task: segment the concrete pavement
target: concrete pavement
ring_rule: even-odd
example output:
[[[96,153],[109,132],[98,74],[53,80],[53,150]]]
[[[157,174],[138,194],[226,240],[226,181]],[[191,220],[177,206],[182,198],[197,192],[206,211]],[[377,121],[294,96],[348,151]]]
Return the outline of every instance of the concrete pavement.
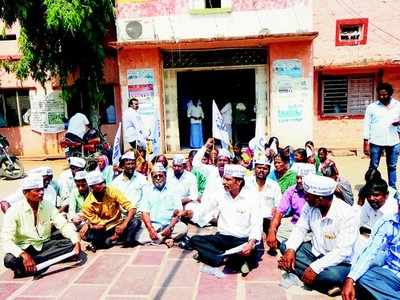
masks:
[[[177,299],[181,300],[190,299],[234,299],[238,300],[247,299],[279,299],[294,300],[309,299],[313,300],[330,298],[315,292],[309,292],[300,287],[292,288],[285,290],[279,286],[281,276],[277,266],[277,258],[264,253],[260,266],[244,278],[237,274],[228,274],[225,278],[219,279],[211,275],[200,272],[201,264],[194,261],[191,253],[174,248],[169,250],[164,246],[140,246],[132,249],[117,247],[88,254],[88,259],[85,265],[71,267],[71,264],[62,264],[52,267],[39,279],[28,278],[13,280],[11,272],[5,271],[0,275],[0,299],[113,299]],[[368,166],[368,160],[354,157],[334,157],[342,176],[350,180],[354,187],[363,184],[363,176]],[[65,161],[50,161],[46,162],[23,162],[27,170],[37,166],[46,165],[53,167],[57,176],[66,166]],[[16,190],[18,186],[18,181],[8,181],[0,180],[0,196],[2,197]],[[193,235],[199,233],[199,229],[193,226],[189,229]],[[205,228],[200,233],[209,233],[212,228]],[[385,170],[384,161],[381,168]]]

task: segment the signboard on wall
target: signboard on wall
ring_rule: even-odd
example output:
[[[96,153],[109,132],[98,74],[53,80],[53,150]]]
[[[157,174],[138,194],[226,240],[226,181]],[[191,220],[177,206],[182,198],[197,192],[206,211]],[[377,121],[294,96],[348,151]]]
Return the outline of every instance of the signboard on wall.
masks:
[[[143,126],[146,133],[153,144],[154,152],[158,152],[160,134],[159,129],[159,122],[158,113],[156,109],[155,96],[155,84],[154,69],[129,69],[127,72],[128,99],[134,97],[139,100],[139,113],[143,122]]]
[[[63,119],[65,115],[64,101],[62,100],[60,91],[53,91],[46,94],[43,92],[38,92],[30,95],[30,113],[29,122],[32,130],[42,133],[56,133],[64,131],[64,123]]]

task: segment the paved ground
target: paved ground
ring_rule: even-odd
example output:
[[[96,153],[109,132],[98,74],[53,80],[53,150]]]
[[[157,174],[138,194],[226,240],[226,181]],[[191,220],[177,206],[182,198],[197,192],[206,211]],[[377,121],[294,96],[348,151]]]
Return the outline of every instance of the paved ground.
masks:
[[[276,258],[264,255],[259,267],[244,278],[237,274],[230,274],[222,279],[200,272],[201,264],[194,261],[190,252],[185,252],[178,249],[168,249],[164,246],[148,246],[131,249],[117,247],[88,254],[88,261],[83,266],[71,266],[71,264],[63,264],[52,267],[44,276],[38,279],[31,278],[14,280],[10,271],[0,271],[0,299],[88,299],[177,299],[181,300],[192,299],[233,299],[240,300],[244,299],[309,300],[328,299],[330,298],[315,292],[310,292],[298,287],[285,290],[279,286],[281,273],[277,270]],[[350,180],[355,187],[363,183],[363,176],[368,164],[368,160],[354,157],[338,157],[334,158],[342,175]],[[57,175],[66,167],[64,161],[50,161],[48,162],[24,162],[26,169],[45,164],[53,167]],[[8,181],[0,180],[0,198],[16,190],[19,181]],[[198,229],[192,226],[191,233],[197,233]],[[205,233],[212,229],[205,229]]]

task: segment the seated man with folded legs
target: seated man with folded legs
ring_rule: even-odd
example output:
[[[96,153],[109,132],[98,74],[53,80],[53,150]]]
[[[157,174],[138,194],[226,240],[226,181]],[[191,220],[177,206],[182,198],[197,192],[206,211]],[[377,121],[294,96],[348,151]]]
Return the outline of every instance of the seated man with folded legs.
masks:
[[[388,300],[395,300],[400,298],[400,217],[400,204],[399,202],[398,212],[394,214],[385,216],[375,223],[367,248],[361,254],[352,266],[350,271],[344,283],[342,295],[344,300],[352,300],[356,299],[363,300],[370,300],[374,299],[379,300],[383,299]]]
[[[22,189],[24,198],[7,210],[4,221],[1,234],[1,243],[6,254],[4,260],[4,266],[14,271],[15,277],[27,276],[32,275],[37,271],[37,264],[70,252],[74,250],[77,256],[81,252],[79,235],[75,231],[74,225],[70,223],[58,212],[53,203],[43,200],[44,193],[42,176],[37,174],[26,177],[22,181]],[[64,238],[55,240],[51,239],[51,231],[52,225],[59,229]]]
[[[144,199],[140,208],[142,215],[143,226],[142,227],[138,234],[137,241],[143,244],[152,242],[157,243],[165,243],[169,247],[173,246],[173,242],[183,237],[187,232],[187,225],[179,221],[178,214],[179,210],[182,209],[182,203],[180,197],[171,190],[170,186],[166,184],[167,180],[167,171],[161,163],[156,163],[154,166],[151,174],[153,183],[145,186],[143,193]]]
[[[135,206],[120,191],[115,188],[110,186],[106,186],[104,179],[101,173],[97,171],[87,173],[86,180],[91,190],[82,207],[82,213],[87,223],[81,228],[80,232],[81,238],[91,242],[88,250],[96,251],[96,248],[107,248],[122,242],[126,246],[131,246],[136,245],[135,236],[141,224],[140,220],[134,218],[136,211]],[[126,219],[122,219],[121,211],[122,208],[128,211]]]
[[[308,175],[303,178],[303,185],[307,202],[286,244],[286,251],[278,263],[279,268],[288,272],[296,274],[304,284],[329,295],[339,292],[345,278],[350,270],[350,264],[354,245],[358,236],[358,221],[353,210],[348,204],[333,196],[337,183],[331,178],[315,175]],[[311,242],[303,242],[308,232],[311,232]]]
[[[214,235],[196,235],[191,238],[191,246],[198,251],[198,259],[203,262],[213,267],[217,267],[227,262],[227,257],[223,255],[225,251],[238,246],[242,246],[241,250],[231,258],[241,266],[240,271],[245,275],[250,271],[248,266],[253,267],[256,263],[256,245],[262,246],[261,240],[262,236],[262,225],[263,219],[260,209],[260,202],[255,190],[245,187],[244,175],[245,169],[239,165],[225,165],[223,180],[224,191],[215,190],[219,194],[200,209],[195,211],[187,210],[181,212],[182,215],[191,219],[195,222],[206,222],[209,220],[201,220],[205,217],[211,217],[207,212],[215,210],[218,212],[217,230],[219,231]]]

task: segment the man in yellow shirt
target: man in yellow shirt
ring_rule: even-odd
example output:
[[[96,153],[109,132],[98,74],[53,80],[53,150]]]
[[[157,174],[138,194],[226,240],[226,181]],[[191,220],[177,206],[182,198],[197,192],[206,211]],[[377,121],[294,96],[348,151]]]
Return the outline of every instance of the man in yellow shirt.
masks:
[[[136,245],[135,236],[141,225],[140,220],[134,218],[136,211],[134,204],[126,198],[122,192],[115,188],[110,186],[106,186],[104,179],[101,173],[96,170],[87,174],[86,179],[91,191],[85,200],[82,207],[82,213],[87,223],[80,230],[81,238],[91,242],[91,244],[88,249],[95,252],[97,248],[108,248],[120,242],[128,246]],[[125,219],[122,218],[121,209],[127,210],[127,215]]]
[[[1,234],[1,244],[5,253],[4,262],[5,267],[9,268],[14,271],[15,277],[20,277],[34,274],[37,270],[36,266],[40,263],[72,251],[79,255],[81,251],[80,240],[79,236],[75,230],[74,226],[70,223],[58,212],[53,203],[43,199],[44,192],[43,185],[43,178],[38,174],[33,174],[23,179],[21,186],[24,198],[7,210],[5,217]],[[65,239],[51,240],[51,232],[52,224],[61,232]]]

